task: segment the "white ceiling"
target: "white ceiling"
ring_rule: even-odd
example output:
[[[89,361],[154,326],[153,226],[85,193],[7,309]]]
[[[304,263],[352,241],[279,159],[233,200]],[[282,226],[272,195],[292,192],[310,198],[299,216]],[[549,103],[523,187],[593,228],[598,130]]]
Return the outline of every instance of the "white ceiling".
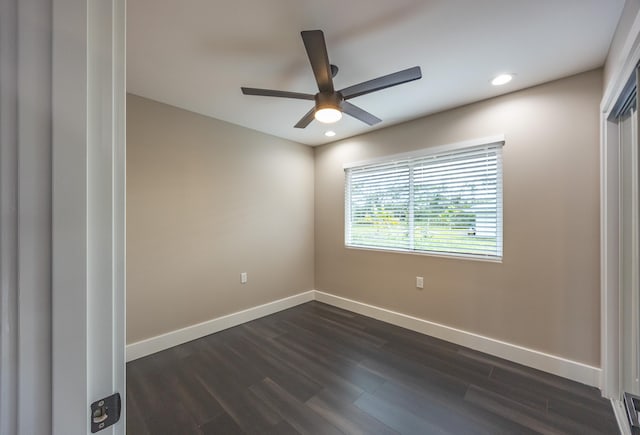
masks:
[[[128,0],[127,51],[127,86],[129,92],[273,135],[310,145],[322,144],[563,77],[602,66],[625,0],[235,0]],[[327,126],[314,121],[304,130],[292,127],[314,104],[310,101],[241,95],[240,86],[276,89],[314,94],[317,89],[300,35],[300,30],[324,30],[330,62],[341,68],[334,81],[337,89],[417,65],[422,68],[423,79],[352,99],[353,103],[384,120],[373,128],[347,116],[330,127],[338,133],[333,139],[324,136]],[[502,87],[492,87],[488,81],[500,72],[516,73],[515,80]]]

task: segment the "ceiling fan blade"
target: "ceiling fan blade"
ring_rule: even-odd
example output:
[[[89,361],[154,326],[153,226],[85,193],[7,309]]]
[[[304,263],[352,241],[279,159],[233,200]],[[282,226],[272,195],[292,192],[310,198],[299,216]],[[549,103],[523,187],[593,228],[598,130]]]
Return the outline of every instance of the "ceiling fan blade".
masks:
[[[315,112],[315,107],[314,107],[302,117],[294,127],[297,128],[306,128],[311,122],[314,118]]]
[[[310,94],[293,92],[274,90],[254,88],[241,87],[242,93],[246,95],[252,95],[263,96],[288,98],[308,100],[314,100],[314,95]]]
[[[325,93],[334,93],[331,68],[328,58],[328,55],[323,32],[320,30],[314,30],[312,31],[302,31],[301,34],[314,75],[320,92]]]
[[[343,89],[340,92],[343,96],[345,100],[401,84],[420,79],[422,77],[420,67],[416,66],[411,68],[363,82]]]
[[[371,126],[376,124],[382,121],[382,120],[368,112],[350,103],[343,101],[341,104],[342,111],[347,114]]]

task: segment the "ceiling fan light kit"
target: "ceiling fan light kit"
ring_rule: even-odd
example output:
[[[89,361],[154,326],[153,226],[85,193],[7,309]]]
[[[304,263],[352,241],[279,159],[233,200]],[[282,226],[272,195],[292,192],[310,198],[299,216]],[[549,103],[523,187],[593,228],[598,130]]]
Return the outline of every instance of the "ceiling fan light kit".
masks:
[[[334,90],[333,79],[338,71],[338,67],[329,63],[324,35],[321,30],[301,31],[302,38],[317,83],[319,92],[314,95],[302,93],[264,89],[241,87],[243,94],[248,95],[266,96],[310,100],[315,100],[315,106],[297,122],[294,128],[304,128],[314,119],[324,123],[334,123],[341,119],[343,112],[371,126],[383,121],[370,113],[348,102],[347,100],[421,78],[421,70],[418,66],[363,82],[338,91]]]
[[[318,121],[323,123],[328,124],[334,123],[338,121],[342,118],[342,114],[340,110],[335,108],[329,107],[324,108],[316,109],[314,114],[314,118]]]
[[[334,123],[338,121],[343,117],[340,108],[343,98],[339,92],[335,92],[331,94],[325,93],[319,93],[315,95],[315,111],[314,116],[317,121],[324,123]]]

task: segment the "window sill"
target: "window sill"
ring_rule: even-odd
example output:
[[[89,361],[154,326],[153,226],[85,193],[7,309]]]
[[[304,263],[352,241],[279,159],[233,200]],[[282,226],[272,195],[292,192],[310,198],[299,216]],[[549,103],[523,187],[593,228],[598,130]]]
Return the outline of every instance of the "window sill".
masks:
[[[470,254],[449,254],[436,252],[407,250],[388,248],[379,248],[354,246],[344,244],[345,249],[378,252],[394,253],[442,258],[460,260],[465,260],[478,261],[502,264],[502,257],[492,257]]]

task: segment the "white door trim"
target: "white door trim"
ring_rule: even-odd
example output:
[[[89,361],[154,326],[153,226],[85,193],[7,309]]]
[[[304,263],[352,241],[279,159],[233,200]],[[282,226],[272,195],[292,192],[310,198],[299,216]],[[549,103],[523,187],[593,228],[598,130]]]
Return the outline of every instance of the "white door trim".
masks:
[[[90,432],[89,404],[118,390],[125,399],[124,363],[125,195],[125,0],[53,0],[52,76],[53,96],[53,175],[52,179],[53,213],[52,233],[53,245],[52,334],[53,434],[62,435],[86,434]],[[118,424],[101,432],[106,434],[125,434],[124,417]]]
[[[601,366],[602,370],[601,389],[604,397],[620,399],[620,343],[619,327],[620,315],[619,273],[619,194],[619,132],[616,124],[607,121],[608,113],[602,113],[601,118],[602,122],[601,133],[600,168],[601,178],[601,324]]]
[[[633,74],[640,59],[640,12],[638,12],[623,47],[620,65],[615,65],[612,79],[605,90],[600,107],[601,138],[600,145],[600,207],[601,253],[600,257],[601,277],[601,366],[602,370],[601,387],[603,396],[614,399],[620,399],[620,315],[619,274],[620,266],[619,251],[620,247],[618,242],[619,230],[619,139],[617,124],[608,122],[608,118],[629,77]]]

